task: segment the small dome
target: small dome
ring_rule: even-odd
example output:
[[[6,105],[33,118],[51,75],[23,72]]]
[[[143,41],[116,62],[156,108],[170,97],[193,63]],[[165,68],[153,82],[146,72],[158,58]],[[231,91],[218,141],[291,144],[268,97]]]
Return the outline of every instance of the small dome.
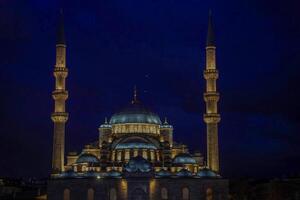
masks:
[[[78,158],[76,161],[77,164],[82,163],[90,163],[97,164],[99,163],[99,159],[94,155],[89,153],[82,153]]]
[[[159,177],[169,177],[173,174],[169,171],[164,169],[162,169],[155,174]]]
[[[174,164],[196,164],[196,160],[189,154],[185,153],[181,153],[177,155],[176,155],[173,161]]]
[[[109,177],[120,177],[122,175],[119,171],[112,169],[114,170],[109,171],[108,174]]]
[[[192,174],[189,170],[185,169],[181,169],[180,171],[176,173],[177,176],[182,177],[188,177],[192,176]]]
[[[100,176],[100,173],[99,172],[91,171],[87,171],[89,172],[85,172],[84,175],[84,176],[89,177],[96,177]]]
[[[125,166],[125,170],[128,172],[150,172],[152,170],[152,166],[151,163],[142,157],[141,156],[137,156],[130,159],[129,161]]]
[[[72,177],[76,177],[77,176],[76,172],[75,172],[72,170],[67,170],[69,171],[65,171],[62,175],[62,177],[71,178]]]
[[[207,168],[203,168],[205,169],[200,170],[197,174],[198,177],[205,178],[219,178],[220,176],[220,175],[213,171]]]
[[[149,109],[147,108],[138,101],[133,101],[131,104],[112,116],[109,124],[114,124],[133,123],[142,123],[155,124],[160,125],[161,123],[159,116],[154,113]]]

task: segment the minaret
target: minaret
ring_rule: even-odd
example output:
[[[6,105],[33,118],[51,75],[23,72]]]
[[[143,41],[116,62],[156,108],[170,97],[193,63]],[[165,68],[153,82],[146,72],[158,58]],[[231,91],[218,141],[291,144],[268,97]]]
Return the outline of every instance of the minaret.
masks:
[[[68,74],[68,70],[66,67],[66,45],[64,31],[63,12],[62,14],[62,10],[60,13],[59,24],[57,32],[56,51],[56,63],[54,68],[55,86],[55,90],[51,93],[55,103],[54,111],[51,116],[51,118],[54,123],[53,151],[52,160],[52,175],[60,173],[64,171],[65,132],[65,124],[68,119],[68,114],[65,110],[65,102],[68,97],[68,93],[65,88],[65,80]]]
[[[204,99],[206,103],[206,112],[204,115],[204,120],[206,124],[207,128],[207,160],[208,168],[217,172],[219,172],[219,159],[218,136],[218,124],[220,121],[220,114],[219,116],[217,106],[219,99],[219,94],[217,91],[216,81],[218,78],[218,71],[216,68],[216,50],[214,34],[212,20],[212,16],[211,11],[209,15],[208,28],[207,38],[206,45],[206,68],[204,71],[204,77],[206,81],[206,91],[204,94]]]

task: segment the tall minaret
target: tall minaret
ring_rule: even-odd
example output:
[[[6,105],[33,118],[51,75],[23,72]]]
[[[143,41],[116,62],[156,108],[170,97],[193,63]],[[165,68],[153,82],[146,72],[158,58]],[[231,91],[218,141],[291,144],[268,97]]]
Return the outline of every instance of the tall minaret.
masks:
[[[204,99],[206,103],[206,114],[204,114],[204,120],[207,126],[207,160],[208,168],[217,172],[219,171],[219,159],[218,136],[218,124],[220,121],[220,116],[218,113],[217,104],[219,100],[219,93],[217,92],[216,81],[218,78],[218,71],[216,68],[216,50],[214,34],[212,20],[212,16],[211,11],[209,15],[208,28],[207,38],[206,45],[206,68],[204,71],[204,77],[206,80],[206,91],[204,94]]]
[[[55,89],[52,93],[52,96],[55,102],[55,106],[54,111],[51,116],[51,118],[54,123],[54,132],[53,145],[52,166],[52,175],[60,173],[64,171],[65,132],[65,124],[68,119],[68,114],[65,110],[65,102],[68,97],[68,93],[65,88],[65,80],[68,74],[68,70],[66,67],[66,46],[64,30],[63,14],[61,10],[60,14],[59,25],[57,32],[56,53],[56,63],[54,69],[55,85]]]

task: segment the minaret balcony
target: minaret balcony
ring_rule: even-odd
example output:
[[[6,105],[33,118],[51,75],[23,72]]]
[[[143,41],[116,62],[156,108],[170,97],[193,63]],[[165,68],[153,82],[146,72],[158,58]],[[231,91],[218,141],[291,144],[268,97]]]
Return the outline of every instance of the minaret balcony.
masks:
[[[219,114],[215,113],[212,113],[208,114],[204,114],[204,119],[205,123],[210,124],[210,123],[214,123],[215,124],[220,122],[221,118]]]
[[[53,122],[61,122],[65,123],[68,119],[68,113],[64,112],[54,112],[56,113],[52,113],[51,118]]]
[[[205,102],[214,101],[214,102],[218,102],[220,97],[218,96],[220,96],[219,93],[215,92],[208,92],[204,93],[204,98]]]
[[[207,69],[205,70],[204,71],[204,78],[207,79],[218,79],[218,70],[214,69]]]
[[[66,78],[68,74],[68,69],[65,67],[55,67],[54,70],[54,75],[55,77],[62,76],[64,78]]]
[[[61,100],[59,99],[66,100],[68,97],[68,91],[62,90],[56,90],[52,92],[52,96],[54,100]]]

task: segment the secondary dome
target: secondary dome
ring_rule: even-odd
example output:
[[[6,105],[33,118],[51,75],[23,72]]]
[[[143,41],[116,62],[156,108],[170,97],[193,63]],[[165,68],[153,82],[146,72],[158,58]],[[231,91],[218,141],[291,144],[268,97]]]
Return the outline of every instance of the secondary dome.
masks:
[[[219,178],[220,176],[220,175],[213,171],[207,168],[203,168],[205,169],[200,170],[197,174],[198,177],[205,178]]]
[[[196,160],[189,154],[185,153],[181,153],[176,156],[175,157],[173,161],[174,164],[196,164]]]
[[[154,113],[148,108],[143,105],[138,99],[137,101],[136,92],[135,90],[134,99],[129,105],[113,115],[110,120],[110,124],[114,124],[133,123],[141,123],[154,124],[161,125],[161,121],[158,115]]]
[[[99,159],[94,155],[89,153],[84,153],[80,155],[76,161],[76,163],[84,163],[97,164],[99,163]]]

